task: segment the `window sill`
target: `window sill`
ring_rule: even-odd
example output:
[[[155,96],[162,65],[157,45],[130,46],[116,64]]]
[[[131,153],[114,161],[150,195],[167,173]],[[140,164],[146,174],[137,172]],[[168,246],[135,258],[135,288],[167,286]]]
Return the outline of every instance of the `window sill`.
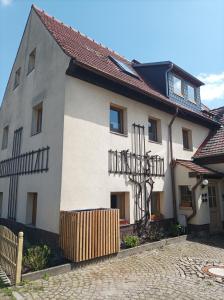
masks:
[[[36,228],[36,225],[30,224],[25,224],[27,227],[32,228]]]
[[[173,91],[173,94],[184,99],[184,95],[179,93],[177,93]]]
[[[149,139],[148,142],[160,145],[162,145],[162,142],[158,141],[154,141]]]
[[[192,149],[183,148],[184,151],[187,151],[192,152],[194,150]]]
[[[181,206],[180,204],[179,209],[182,210],[192,210],[193,209],[192,206],[186,207],[188,206]]]
[[[111,131],[109,132],[112,134],[114,134],[119,136],[128,137],[128,134],[122,133]]]
[[[31,133],[31,137],[35,136],[42,133],[42,131],[38,131],[40,132]]]
[[[25,76],[27,76],[32,73],[35,68],[34,68],[28,72],[27,71],[27,75]]]
[[[20,84],[17,84],[17,85],[13,87],[13,91],[15,91]]]
[[[196,105],[197,104],[195,100],[191,99],[188,99],[188,101]]]

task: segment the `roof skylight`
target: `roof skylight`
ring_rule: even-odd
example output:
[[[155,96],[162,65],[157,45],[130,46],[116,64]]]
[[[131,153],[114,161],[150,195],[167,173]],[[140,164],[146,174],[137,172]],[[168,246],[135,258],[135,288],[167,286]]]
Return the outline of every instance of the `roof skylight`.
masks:
[[[118,59],[114,57],[110,56],[111,60],[123,71],[124,71],[130,75],[134,76],[138,78],[139,78],[138,75],[132,67]]]

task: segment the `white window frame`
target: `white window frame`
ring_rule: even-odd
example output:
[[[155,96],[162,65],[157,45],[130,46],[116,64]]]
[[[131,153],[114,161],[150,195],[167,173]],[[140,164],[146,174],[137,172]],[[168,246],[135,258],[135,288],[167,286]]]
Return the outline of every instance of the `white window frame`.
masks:
[[[195,87],[189,84],[187,86],[187,98],[190,102],[195,103],[196,103],[196,94]],[[188,94],[189,88],[192,88],[194,93],[194,97],[192,98],[193,97],[189,97],[189,92]]]
[[[149,123],[148,126],[148,138],[149,142],[156,143],[157,143],[161,144],[162,142],[162,133],[161,124],[161,120],[152,116],[148,116],[148,124],[150,120],[155,121],[156,123],[156,132],[157,140],[153,140],[149,138]]]
[[[184,97],[184,86],[183,81],[179,76],[175,75],[173,75],[173,90],[174,94],[175,94],[181,97]],[[175,79],[178,79],[180,81],[181,87],[180,86],[181,91],[180,92],[176,91],[175,90],[175,83],[174,85]]]

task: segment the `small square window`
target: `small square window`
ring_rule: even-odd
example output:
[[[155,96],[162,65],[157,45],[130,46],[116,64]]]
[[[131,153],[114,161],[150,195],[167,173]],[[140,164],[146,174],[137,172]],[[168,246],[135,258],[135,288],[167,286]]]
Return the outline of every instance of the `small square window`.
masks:
[[[3,128],[3,133],[2,146],[2,150],[7,149],[8,145],[8,140],[9,130],[9,126],[7,126]]]
[[[149,139],[149,140],[154,141],[158,142],[156,141],[158,141],[157,126],[157,120],[151,119],[149,119],[148,122]]]
[[[187,129],[184,129],[183,127],[182,132],[183,144],[183,148],[186,150],[192,150],[192,134],[191,130]]]
[[[189,190],[189,186],[185,185],[181,185],[183,186],[179,186],[180,194],[180,206],[187,207],[192,207],[192,193],[190,189]]]
[[[183,84],[181,79],[175,76],[173,76],[173,87],[174,93],[180,96],[183,96]]]
[[[29,74],[35,67],[36,51],[36,49],[35,49],[30,53],[29,57],[28,68],[28,73],[26,74]]]
[[[120,224],[128,224],[129,222],[129,194],[125,192],[115,192],[111,193],[111,208],[118,209],[120,210]]]
[[[152,192],[151,207],[151,214],[159,216],[160,214],[160,192]]]
[[[41,103],[34,107],[33,106],[32,121],[32,135],[34,135],[40,133],[42,130],[42,124],[43,108],[43,104],[41,101]]]
[[[26,218],[26,224],[34,226],[36,226],[37,207],[37,205],[38,193],[28,193],[27,198]]]
[[[113,132],[115,132],[123,134],[124,132],[124,114],[123,109],[117,107],[111,106],[110,107],[110,130]]]
[[[187,86],[188,100],[195,103],[196,102],[195,99],[195,88],[190,85]]]
[[[16,72],[15,73],[14,86],[14,90],[20,83],[21,69],[22,68],[18,68]]]
[[[161,134],[161,121],[158,119],[156,119],[149,117],[148,122],[148,135],[149,141],[157,142],[161,142],[162,139]]]

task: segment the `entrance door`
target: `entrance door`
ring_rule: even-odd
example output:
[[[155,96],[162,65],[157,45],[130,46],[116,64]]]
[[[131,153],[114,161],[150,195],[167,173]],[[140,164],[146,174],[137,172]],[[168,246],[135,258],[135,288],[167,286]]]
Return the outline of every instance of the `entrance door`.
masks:
[[[221,231],[222,226],[221,225],[220,215],[219,206],[219,201],[217,192],[217,188],[216,184],[209,184],[208,189],[208,193],[210,212],[210,232],[216,232]]]

